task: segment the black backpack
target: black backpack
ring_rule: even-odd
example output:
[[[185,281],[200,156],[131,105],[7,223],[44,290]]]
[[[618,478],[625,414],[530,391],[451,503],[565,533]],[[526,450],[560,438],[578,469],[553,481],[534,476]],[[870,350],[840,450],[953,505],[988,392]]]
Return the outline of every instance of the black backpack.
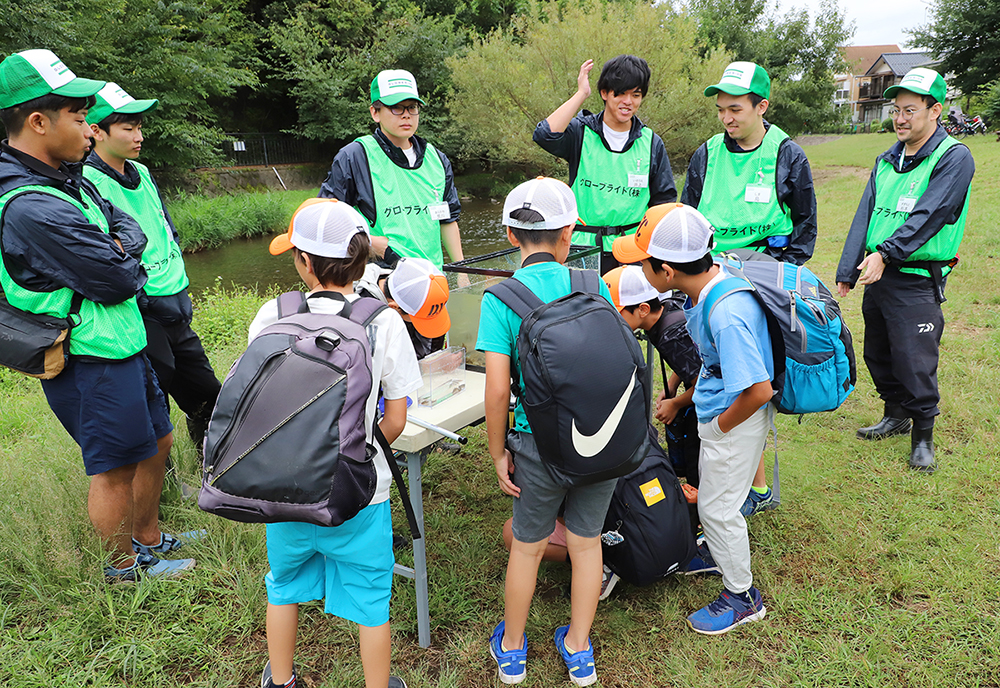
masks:
[[[203,480],[198,502],[201,509],[234,521],[270,523],[296,521],[325,526],[341,525],[370,503],[376,487],[375,448],[366,441],[365,408],[372,386],[371,346],[366,327],[387,306],[369,297],[350,302],[336,292],[321,292],[310,295],[345,301],[339,314],[312,313],[302,292],[289,292],[278,297],[278,321],[262,330],[229,371],[216,402],[205,439]],[[374,432],[398,486],[415,537],[419,537],[408,496],[391,449],[376,422]]]
[[[525,388],[521,390],[515,360],[511,360],[512,390],[521,400],[540,455],[554,480],[566,486],[585,485],[622,476],[637,468],[649,450],[647,430],[649,411],[644,358],[634,335],[614,307],[599,292],[600,278],[595,271],[570,269],[571,293],[546,304],[514,276],[487,290],[522,318],[516,345]]]
[[[610,503],[601,537],[604,564],[625,581],[634,585],[648,585],[685,567],[697,551],[686,499],[669,461],[659,444],[655,430],[650,423],[648,430],[651,450],[639,467],[627,475],[619,479]]]

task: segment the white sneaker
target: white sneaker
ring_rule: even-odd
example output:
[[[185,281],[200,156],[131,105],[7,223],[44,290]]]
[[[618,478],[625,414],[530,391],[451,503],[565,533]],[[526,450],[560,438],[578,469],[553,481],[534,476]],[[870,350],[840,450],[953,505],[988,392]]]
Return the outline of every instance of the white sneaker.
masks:
[[[611,593],[616,584],[620,580],[619,576],[606,566],[603,566],[603,577],[599,600],[605,600]]]

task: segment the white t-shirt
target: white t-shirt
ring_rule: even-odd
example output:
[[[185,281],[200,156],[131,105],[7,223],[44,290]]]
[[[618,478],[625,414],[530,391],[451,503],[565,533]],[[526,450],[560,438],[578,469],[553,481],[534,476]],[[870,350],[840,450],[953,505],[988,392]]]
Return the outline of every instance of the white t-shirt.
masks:
[[[623,132],[619,132],[612,129],[602,122],[603,134],[605,140],[612,151],[621,152],[624,148],[627,142],[630,131],[629,129]]]
[[[376,489],[371,503],[376,504],[388,500],[392,476],[385,458],[372,433],[372,426],[376,415],[379,386],[380,381],[384,397],[391,400],[413,395],[421,388],[421,375],[412,344],[402,318],[393,309],[386,309],[377,315],[368,328],[369,339],[375,343],[372,361],[374,383],[366,404],[365,420],[367,441],[376,447],[378,453],[374,459],[377,475]],[[248,340],[252,340],[267,326],[278,321],[277,300],[271,300],[261,307],[250,326]],[[327,298],[309,299],[310,312],[335,314],[340,312],[342,305],[339,301]],[[345,297],[351,302],[357,299],[357,294]]]
[[[412,168],[415,164],[417,156],[415,148],[411,143],[411,147],[402,150],[408,162],[410,168]]]

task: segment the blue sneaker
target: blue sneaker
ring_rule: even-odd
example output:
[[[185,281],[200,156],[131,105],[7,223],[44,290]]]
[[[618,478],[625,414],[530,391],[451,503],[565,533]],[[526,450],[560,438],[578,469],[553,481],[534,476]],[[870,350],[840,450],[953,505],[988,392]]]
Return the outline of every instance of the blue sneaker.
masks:
[[[714,560],[703,537],[699,537],[697,541],[697,549],[695,555],[682,572],[685,575],[696,575],[700,574],[721,575],[721,569]]]
[[[522,682],[526,675],[527,642],[525,633],[523,640],[523,644],[521,649],[503,651],[502,646],[502,641],[504,634],[505,623],[501,621],[495,628],[490,639],[490,652],[497,664],[499,680],[506,684],[516,684]]]
[[[759,493],[752,487],[744,503],[740,509],[740,513],[745,517],[749,517],[757,513],[774,508],[772,500],[772,490],[768,487],[765,493]]]
[[[203,529],[202,530],[190,531],[182,533],[176,536],[168,533],[161,533],[160,540],[157,544],[149,546],[142,544],[134,538],[132,540],[133,547],[137,553],[145,554],[154,556],[160,554],[166,554],[177,550],[189,543],[199,540],[207,535],[207,531]]]
[[[760,593],[755,587],[751,587],[746,594],[749,598],[749,602],[743,599],[744,595],[738,595],[727,590],[723,591],[717,600],[713,602],[687,617],[687,622],[691,629],[699,633],[710,635],[719,635],[727,632],[736,626],[765,618],[766,611]]]
[[[135,582],[142,578],[172,578],[183,575],[185,571],[195,568],[196,563],[195,559],[163,560],[157,559],[151,555],[143,553],[137,553],[134,562],[130,567],[118,568],[111,566],[107,566],[103,569],[107,582]]]
[[[578,686],[587,686],[596,682],[597,678],[592,645],[589,640],[587,649],[570,654],[565,645],[565,638],[569,629],[569,625],[558,628],[555,632],[554,639],[556,647],[559,651],[567,667],[571,682]]]

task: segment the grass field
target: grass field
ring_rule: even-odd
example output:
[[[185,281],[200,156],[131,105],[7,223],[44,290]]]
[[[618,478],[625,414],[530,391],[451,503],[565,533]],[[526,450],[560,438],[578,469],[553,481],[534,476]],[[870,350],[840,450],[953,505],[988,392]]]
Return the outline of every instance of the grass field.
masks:
[[[949,281],[940,372],[942,411],[935,437],[940,468],[932,477],[907,470],[909,443],[905,437],[872,444],[854,440],[854,429],[878,418],[881,407],[862,364],[857,391],[834,413],[778,420],[783,502],[779,510],[755,516],[750,527],[755,579],[770,609],[766,619],[715,639],[687,631],[683,618],[718,595],[720,579],[684,580],[674,576],[648,588],[621,586],[599,608],[592,635],[601,685],[621,687],[977,687],[1000,686],[1000,434],[997,395],[1000,384],[1000,250],[992,232],[1000,223],[1000,144],[979,137],[968,142],[978,164],[961,264]],[[0,683],[7,686],[256,687],[265,657],[263,576],[267,570],[262,527],[217,520],[169,493],[163,501],[163,525],[176,531],[207,527],[210,536],[189,551],[198,561],[197,571],[183,580],[108,587],[102,580],[100,546],[90,530],[84,505],[87,486],[77,448],[53,419],[37,383],[0,371],[0,486]],[[433,647],[425,651],[417,646],[413,585],[397,578],[392,605],[394,670],[412,686],[480,687],[498,685],[486,644],[491,628],[501,617],[505,554],[499,532],[511,505],[497,488],[481,429],[473,429],[462,455],[431,453],[424,476]],[[892,142],[887,135],[866,135],[806,147],[817,181],[820,221],[813,269],[831,286],[842,243],[875,155]],[[355,629],[311,604],[303,607],[297,662],[303,687],[363,686]],[[543,563],[529,623],[529,687],[569,685],[550,636],[568,618],[568,567]],[[214,290],[199,302],[197,322],[220,376],[243,348],[246,327],[261,300],[255,295]],[[184,481],[199,482],[193,448],[179,433],[173,456]],[[842,304],[860,356],[862,336],[861,293],[852,293]]]

